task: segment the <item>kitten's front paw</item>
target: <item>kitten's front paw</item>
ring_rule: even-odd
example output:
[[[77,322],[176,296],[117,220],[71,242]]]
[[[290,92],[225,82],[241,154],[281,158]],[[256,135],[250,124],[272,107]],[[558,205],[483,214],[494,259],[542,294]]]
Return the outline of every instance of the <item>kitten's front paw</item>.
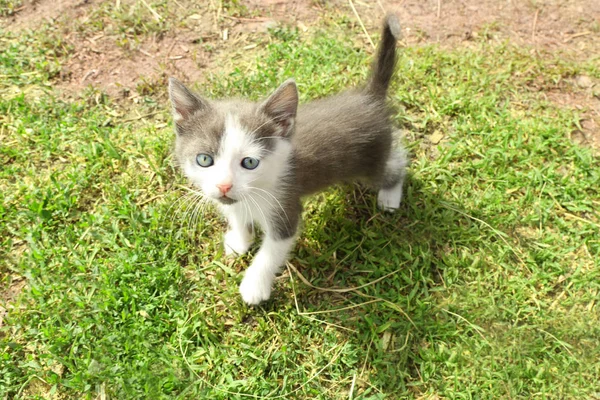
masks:
[[[230,229],[224,236],[224,242],[225,254],[228,256],[245,254],[249,249],[252,243],[251,237],[245,237],[244,235]]]
[[[246,274],[240,285],[240,293],[244,301],[249,305],[257,305],[263,301],[270,299],[271,288],[273,277],[263,274],[253,273],[250,268],[246,273]]]

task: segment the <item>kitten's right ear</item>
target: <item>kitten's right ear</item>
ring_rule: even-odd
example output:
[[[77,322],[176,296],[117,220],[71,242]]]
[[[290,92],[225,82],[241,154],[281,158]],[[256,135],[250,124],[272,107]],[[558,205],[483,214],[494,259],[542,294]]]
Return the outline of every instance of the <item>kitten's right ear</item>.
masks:
[[[209,107],[207,102],[189,90],[188,88],[175,78],[169,78],[169,94],[173,109],[173,115],[175,123],[178,123],[186,120],[197,111],[206,109]]]
[[[271,117],[274,122],[280,126],[282,136],[287,136],[292,132],[297,111],[298,101],[298,91],[294,79],[288,79],[262,104],[261,108],[267,115]]]

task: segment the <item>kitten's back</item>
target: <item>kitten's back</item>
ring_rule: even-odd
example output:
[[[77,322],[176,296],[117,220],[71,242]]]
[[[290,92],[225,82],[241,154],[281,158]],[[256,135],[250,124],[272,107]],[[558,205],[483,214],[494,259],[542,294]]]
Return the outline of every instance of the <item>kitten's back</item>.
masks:
[[[296,121],[296,131],[292,139],[295,148],[296,182],[302,195],[310,193],[340,181],[362,178],[366,178],[377,183],[377,179],[382,176],[392,143],[392,129],[389,119],[391,112],[385,101],[387,90],[395,68],[396,58],[395,50],[397,40],[400,35],[400,26],[396,16],[388,15],[385,20],[380,44],[369,81],[364,89],[345,92],[336,96],[314,101],[299,107]]]
[[[295,135],[291,138],[295,150],[296,180],[302,194],[312,193],[337,182],[359,178],[369,178],[381,175],[390,150],[392,140],[389,119],[390,112],[384,101],[375,98],[362,92],[348,92],[340,95],[315,101],[300,107],[298,111]]]

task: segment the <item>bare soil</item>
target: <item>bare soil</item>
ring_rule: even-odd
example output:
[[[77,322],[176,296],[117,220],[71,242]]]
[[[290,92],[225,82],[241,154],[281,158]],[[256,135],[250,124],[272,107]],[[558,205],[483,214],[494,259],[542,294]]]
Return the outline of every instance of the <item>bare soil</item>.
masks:
[[[86,8],[92,6],[99,1],[91,0],[24,0],[22,6],[18,7],[16,13],[4,19],[2,26],[13,31],[24,29],[34,29],[46,21],[50,22],[54,22],[61,17],[64,16],[70,19],[80,19]]]
[[[270,0],[246,0],[244,16],[230,16],[215,4],[195,5],[197,11],[185,17],[185,27],[178,26],[165,34],[147,37],[132,48],[117,46],[115,37],[101,33],[91,37],[70,27],[89,20],[91,12],[102,0],[26,0],[18,13],[1,21],[6,30],[34,29],[46,20],[67,26],[65,40],[73,46],[73,55],[64,67],[57,86],[67,92],[75,93],[90,85],[101,89],[114,96],[134,97],[164,85],[167,76],[175,75],[187,81],[202,82],[210,70],[223,70],[226,65],[233,65],[232,52],[251,48],[267,29],[278,24],[298,25],[304,31],[319,23],[325,14],[333,12],[347,15],[350,20],[359,22],[350,5],[354,5],[358,16],[369,32],[377,31],[383,14],[389,11],[398,14],[404,26],[404,41],[406,45],[437,43],[443,46],[468,45],[471,40],[483,36],[549,51],[568,52],[571,56],[585,58],[600,53],[600,0],[543,0],[532,2],[485,0],[395,0],[364,2],[360,1]],[[573,84],[567,91],[548,93],[548,99],[560,105],[581,109],[583,117],[579,141],[595,146],[600,143],[598,99],[592,96],[598,82],[591,82],[588,88]]]
[[[15,276],[8,288],[0,290],[0,328],[2,328],[4,316],[7,314],[7,308],[13,307],[12,303],[25,286],[26,282],[25,278]]]
[[[67,94],[76,94],[90,85],[117,97],[131,99],[140,95],[161,92],[168,76],[177,76],[185,81],[202,83],[211,71],[223,71],[234,67],[241,52],[251,52],[258,42],[266,39],[266,29],[282,24],[297,26],[304,31],[312,29],[330,14],[345,15],[358,26],[362,23],[370,33],[378,31],[382,17],[387,12],[395,12],[403,23],[404,45],[415,46],[432,43],[450,47],[467,46],[475,39],[505,40],[520,45],[581,59],[600,54],[600,0],[539,0],[527,2],[511,0],[380,0],[367,2],[356,0],[247,0],[241,2],[240,13],[222,9],[220,1],[194,2],[179,1],[183,6],[180,20],[166,33],[148,35],[125,46],[118,44],[115,36],[103,31],[92,35],[74,27],[89,21],[91,12],[103,2],[98,0],[25,0],[17,13],[0,21],[3,28],[12,31],[35,29],[46,21],[62,26],[66,40],[73,48],[72,55],[64,66],[56,85]],[[572,134],[576,142],[600,149],[600,101],[597,96],[600,83],[584,76],[574,78],[573,82],[545,92],[547,99],[563,107],[575,108],[581,112],[581,128]],[[133,4],[134,0],[110,0],[123,6]]]

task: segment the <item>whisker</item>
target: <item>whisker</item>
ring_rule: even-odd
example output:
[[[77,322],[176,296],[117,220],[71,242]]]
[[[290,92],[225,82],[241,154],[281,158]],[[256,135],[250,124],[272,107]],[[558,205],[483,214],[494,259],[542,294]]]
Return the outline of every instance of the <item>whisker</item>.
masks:
[[[183,219],[187,213],[189,209],[197,200],[197,199],[203,197],[198,194],[189,194],[184,196],[177,209],[174,214],[173,223],[177,219]]]
[[[261,194],[257,192],[254,193],[254,194],[260,197],[264,202],[268,204],[270,209],[274,208],[273,207],[273,202],[266,198]],[[277,215],[281,220],[281,222],[285,222],[281,213],[277,213]],[[289,220],[288,221],[289,223]]]
[[[248,187],[252,190],[259,190],[265,193],[273,198],[279,206],[281,210],[286,218],[289,224],[291,225],[291,223],[287,214],[285,210],[280,202],[273,194],[266,190],[261,188],[253,187]]]
[[[262,177],[260,176],[256,177],[256,178],[251,180],[247,182],[247,184],[252,183],[256,181]]]
[[[189,217],[188,225],[188,229],[195,234],[196,232],[198,215],[200,214],[200,210],[203,208],[204,202],[204,198],[201,198],[197,200],[197,201]]]
[[[244,217],[243,222],[246,227],[247,224],[247,217],[248,219],[247,210],[247,205],[243,196],[242,197],[242,203],[244,207]]]
[[[268,224],[268,220],[265,215],[258,202],[249,194],[248,193],[248,198],[255,204],[258,210],[261,214],[265,222],[263,226],[266,230],[266,228]]]
[[[255,140],[272,139],[282,139],[285,137],[281,136],[262,136],[264,137],[259,137],[255,138]]]
[[[261,197],[262,200],[266,202],[269,206],[271,208],[273,208],[273,202],[261,195],[261,194],[257,192],[253,194],[255,194]],[[281,221],[285,223],[285,220],[283,219],[283,215],[280,214],[282,213],[277,213],[277,215],[281,220]],[[285,218],[288,219],[288,223],[289,225],[289,220],[287,217],[287,216],[284,211]]]
[[[250,222],[252,227],[253,235],[255,231],[254,222],[254,218],[249,204],[247,202],[246,197],[247,196],[242,194],[243,203],[245,207],[246,210],[246,207],[250,215]]]
[[[270,118],[258,127],[253,130],[253,131],[249,133],[249,135],[253,135],[257,130],[261,128],[268,123],[272,122],[276,119],[274,118]]]
[[[203,195],[204,194],[200,191],[195,190],[186,186],[180,185],[178,185],[178,187],[188,191],[195,194],[199,194]]]
[[[190,193],[185,193],[187,194],[182,195],[174,202],[171,205],[168,209],[166,213],[167,214],[171,213],[170,212],[173,208],[174,207],[178,205],[180,206],[183,201],[189,199],[189,198],[194,195]]]
[[[195,228],[193,231],[192,229],[194,218],[199,209],[203,202],[203,198],[201,197],[196,199],[195,198],[195,203],[194,203],[190,213],[188,215],[188,222],[187,227],[188,225],[188,231],[196,233],[195,232]]]
[[[205,214],[207,209],[210,205],[211,204],[208,198],[205,198],[201,200],[198,210],[196,213],[194,224],[195,228],[193,229],[196,229],[199,224],[200,217],[203,217]]]

